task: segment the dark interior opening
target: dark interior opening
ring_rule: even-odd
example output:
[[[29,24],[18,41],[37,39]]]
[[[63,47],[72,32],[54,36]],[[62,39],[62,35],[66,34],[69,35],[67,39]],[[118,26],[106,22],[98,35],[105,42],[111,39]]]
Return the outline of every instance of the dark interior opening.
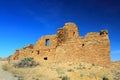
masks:
[[[82,44],[82,47],[84,47],[84,44]]]
[[[41,54],[40,53],[39,49],[37,52],[37,55]]]
[[[47,60],[49,58],[45,57],[44,56],[44,60]]]
[[[75,34],[75,32],[73,32],[73,37]]]

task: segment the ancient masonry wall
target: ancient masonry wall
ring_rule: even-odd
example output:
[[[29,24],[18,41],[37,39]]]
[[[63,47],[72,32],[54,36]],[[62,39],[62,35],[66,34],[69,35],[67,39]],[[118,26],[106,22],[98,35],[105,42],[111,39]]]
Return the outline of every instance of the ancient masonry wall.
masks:
[[[67,61],[74,62],[82,62],[80,61],[88,62],[99,65],[101,65],[105,66],[110,63],[110,43],[108,35],[108,31],[106,30],[102,30],[99,32],[91,32],[86,34],[86,36],[82,37],[79,34],[78,27],[73,23],[66,23],[63,28],[59,28],[56,35],[53,35],[45,36],[41,38],[37,41],[35,45],[28,45],[28,46],[15,51],[15,52],[12,56],[8,57],[13,60],[17,60],[21,59],[25,57],[34,57],[36,61],[42,61],[47,60],[49,63],[49,61],[64,62],[69,62]]]

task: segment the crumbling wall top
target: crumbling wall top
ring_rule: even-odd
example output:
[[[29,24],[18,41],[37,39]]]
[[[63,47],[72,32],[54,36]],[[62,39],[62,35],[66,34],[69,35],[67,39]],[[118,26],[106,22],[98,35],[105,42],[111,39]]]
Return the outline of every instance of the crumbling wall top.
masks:
[[[73,25],[77,25],[76,24],[72,22],[68,22],[64,24],[66,25],[65,26]]]
[[[100,33],[100,35],[108,35],[108,30],[101,30]]]
[[[34,44],[33,46],[33,44],[29,44],[28,46],[23,47],[23,49],[24,49],[28,48],[33,49]]]
[[[68,30],[78,30],[78,28],[76,24],[71,22],[67,22],[66,24],[65,22],[64,28]]]
[[[102,30],[99,32],[91,32],[87,33],[85,37],[91,37],[94,36],[92,37],[103,36],[107,36],[108,34],[108,30]]]

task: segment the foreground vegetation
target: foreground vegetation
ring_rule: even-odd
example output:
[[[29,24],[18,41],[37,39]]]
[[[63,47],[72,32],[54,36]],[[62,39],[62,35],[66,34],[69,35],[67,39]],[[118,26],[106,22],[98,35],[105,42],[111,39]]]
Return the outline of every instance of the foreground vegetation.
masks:
[[[39,65],[35,67],[30,67],[18,68],[17,66],[17,68],[12,65],[14,64],[7,64],[3,65],[3,69],[10,72],[14,74],[15,77],[18,77],[19,80],[120,80],[120,78],[115,76],[115,75],[120,76],[119,73],[120,68],[118,67],[117,66],[119,66],[118,65],[114,63],[115,66],[110,67],[112,68],[107,68],[95,65],[96,64],[82,63],[55,63],[57,62],[49,63],[41,62],[40,65]],[[116,70],[116,67],[118,68]]]
[[[17,68],[23,68],[30,67],[34,67],[40,64],[38,62],[37,64],[34,60],[34,58],[30,57],[26,57],[28,58],[25,58],[16,63],[15,62],[13,66]]]

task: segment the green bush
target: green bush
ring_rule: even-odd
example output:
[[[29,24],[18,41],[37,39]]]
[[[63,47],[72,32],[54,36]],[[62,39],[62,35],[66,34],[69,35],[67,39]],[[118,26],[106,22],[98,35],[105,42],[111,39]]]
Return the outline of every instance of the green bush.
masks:
[[[63,75],[64,73],[61,69],[57,68],[59,69],[56,69],[56,71],[58,74],[59,75]]]
[[[37,78],[33,78],[33,80],[40,80]]]
[[[85,69],[85,66],[80,63],[79,65],[80,66],[76,68],[78,69]]]
[[[21,61],[14,64],[13,66],[18,68],[22,67],[20,68],[29,67],[33,67],[39,65],[39,63],[37,63],[33,60],[35,59],[31,57],[28,57],[21,60]]]
[[[24,80],[24,79],[21,75],[20,77],[19,75],[18,80]]]
[[[73,72],[75,70],[71,69],[66,70],[69,72]]]
[[[21,61],[31,61],[35,59],[31,57],[26,57],[28,58],[25,58]]]
[[[101,80],[110,80],[106,77],[102,77],[104,78]]]
[[[92,65],[93,66],[95,66],[94,62]]]
[[[71,79],[67,76],[65,76],[61,79],[64,80],[69,80]]]

